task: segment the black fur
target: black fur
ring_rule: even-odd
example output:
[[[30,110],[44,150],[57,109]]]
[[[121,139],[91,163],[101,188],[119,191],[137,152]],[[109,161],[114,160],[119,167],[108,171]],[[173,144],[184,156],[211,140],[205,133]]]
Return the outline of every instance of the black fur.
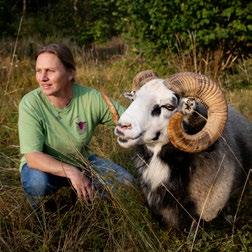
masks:
[[[151,113],[152,116],[159,116],[161,113],[161,107],[157,104],[155,105],[154,105],[152,110]]]
[[[193,171],[193,167],[189,167],[190,162],[192,154],[185,153],[175,149],[172,145],[168,144],[163,146],[159,154],[159,158],[170,167],[171,173],[169,180],[163,185],[159,186],[156,190],[151,193],[152,202],[149,202],[149,206],[154,214],[160,221],[163,225],[167,225],[166,221],[162,217],[160,213],[160,209],[175,209],[173,218],[176,219],[177,224],[174,226],[179,229],[183,229],[189,227],[193,219],[198,217],[195,211],[195,206],[194,202],[190,198],[188,192],[188,185],[190,181],[191,174]],[[138,167],[141,175],[147,167],[151,159],[152,153],[144,146],[138,147],[138,152],[141,158],[146,162],[142,167]],[[150,184],[145,181],[141,181],[141,185],[143,190],[146,195],[151,191]]]
[[[156,134],[154,138],[151,140],[155,141],[159,139],[161,133],[160,132],[159,130],[157,133],[156,131]]]

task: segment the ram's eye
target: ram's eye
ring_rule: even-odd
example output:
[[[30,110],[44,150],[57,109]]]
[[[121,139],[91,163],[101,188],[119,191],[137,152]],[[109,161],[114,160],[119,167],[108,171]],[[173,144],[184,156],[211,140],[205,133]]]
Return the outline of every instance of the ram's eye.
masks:
[[[170,111],[173,111],[175,108],[175,106],[168,104],[164,105],[161,106],[161,107],[166,109]]]
[[[154,105],[152,110],[151,113],[152,116],[159,116],[161,113],[161,107],[157,104],[155,105]]]

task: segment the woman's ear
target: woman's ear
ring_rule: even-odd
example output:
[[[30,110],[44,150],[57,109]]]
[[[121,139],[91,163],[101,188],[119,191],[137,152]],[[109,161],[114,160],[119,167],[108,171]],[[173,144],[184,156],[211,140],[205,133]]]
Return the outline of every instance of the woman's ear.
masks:
[[[68,80],[70,81],[74,81],[75,79],[76,71],[71,69],[70,71],[69,69],[69,73]]]

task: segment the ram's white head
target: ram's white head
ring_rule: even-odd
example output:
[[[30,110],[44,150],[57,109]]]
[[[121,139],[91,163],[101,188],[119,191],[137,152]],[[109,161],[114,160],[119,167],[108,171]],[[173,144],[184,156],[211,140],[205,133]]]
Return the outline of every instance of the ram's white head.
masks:
[[[115,129],[115,133],[118,137],[118,142],[121,146],[126,148],[138,144],[144,144],[142,143],[151,144],[160,142],[164,144],[168,142],[167,131],[167,127],[169,119],[174,112],[177,111],[178,103],[179,103],[178,98],[173,91],[169,90],[164,84],[164,80],[160,79],[153,79],[148,82],[138,90],[126,93],[124,95],[133,101],[120,118],[117,126]]]
[[[128,92],[124,95],[133,101],[120,118],[115,129],[118,143],[125,148],[131,147],[136,145],[145,144],[149,146],[153,146],[157,144],[165,144],[170,141],[174,146],[181,150],[188,152],[198,152],[203,150],[216,141],[223,131],[227,117],[227,105],[223,94],[219,87],[212,81],[205,76],[188,72],[176,74],[167,79],[159,79],[152,70],[148,70],[139,73],[133,80],[133,91]],[[208,119],[206,124],[202,130],[194,135],[188,135],[184,130],[182,124],[184,116],[181,110],[181,101],[186,97],[193,97],[199,99],[208,109]]]

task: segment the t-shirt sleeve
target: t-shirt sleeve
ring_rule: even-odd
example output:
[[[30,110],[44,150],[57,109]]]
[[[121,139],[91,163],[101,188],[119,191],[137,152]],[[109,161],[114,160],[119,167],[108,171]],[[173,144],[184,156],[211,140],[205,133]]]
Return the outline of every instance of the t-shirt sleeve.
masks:
[[[21,154],[30,153],[30,152],[39,151],[43,151],[44,140],[44,136],[42,122],[40,117],[39,117],[37,109],[35,109],[36,105],[26,99],[23,98],[19,105],[19,111],[18,128],[19,136],[20,150]]]
[[[100,121],[101,124],[105,124],[109,126],[115,126],[112,118],[112,114],[108,106],[104,100],[100,92],[97,92],[98,100],[99,107]],[[120,116],[125,110],[125,108],[118,102],[112,99],[111,100],[111,101],[113,104],[119,115]]]

